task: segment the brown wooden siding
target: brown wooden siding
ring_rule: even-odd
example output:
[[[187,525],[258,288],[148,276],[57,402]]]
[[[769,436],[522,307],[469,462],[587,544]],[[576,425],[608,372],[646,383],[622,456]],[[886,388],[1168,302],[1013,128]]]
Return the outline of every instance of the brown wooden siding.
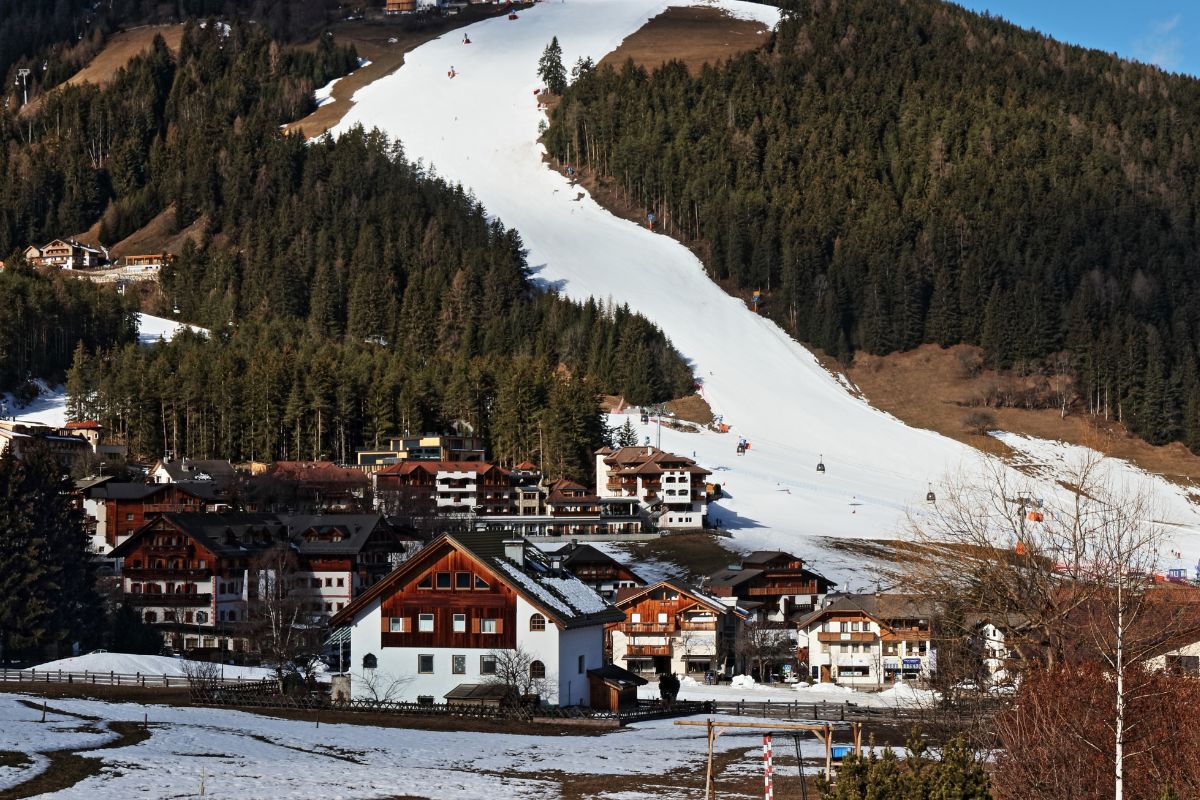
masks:
[[[509,648],[516,647],[517,620],[516,616],[517,594],[497,579],[494,574],[465,553],[450,549],[422,570],[414,571],[411,578],[383,599],[381,611],[381,646],[388,647]],[[451,589],[418,589],[418,585],[425,576],[435,576],[438,572],[451,574]],[[453,589],[456,574],[469,574],[473,585],[475,576],[483,578],[489,585],[487,589]],[[419,614],[434,614],[434,631],[419,632]],[[392,617],[411,620],[406,625],[408,633],[390,633],[390,621]],[[497,634],[480,633],[479,622],[483,619],[498,619]],[[453,631],[453,616],[456,612],[467,616],[465,632],[457,633]]]

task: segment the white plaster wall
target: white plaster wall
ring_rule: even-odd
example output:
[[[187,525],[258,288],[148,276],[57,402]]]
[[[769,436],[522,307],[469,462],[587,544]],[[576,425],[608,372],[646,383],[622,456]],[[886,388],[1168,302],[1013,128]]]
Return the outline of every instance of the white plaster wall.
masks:
[[[598,668],[603,665],[603,625],[595,625],[562,631],[559,637],[559,705],[590,705],[590,692],[586,673],[588,669]],[[584,661],[583,671],[579,671],[578,660],[582,654]]]
[[[517,646],[523,648],[534,659],[542,661],[545,666],[548,684],[556,687],[559,659],[558,655],[560,635],[559,628],[548,617],[544,631],[529,631],[529,621],[531,616],[540,611],[518,595],[516,613],[516,638]],[[543,700],[552,704],[560,702],[556,692],[552,692],[555,696],[543,697]]]

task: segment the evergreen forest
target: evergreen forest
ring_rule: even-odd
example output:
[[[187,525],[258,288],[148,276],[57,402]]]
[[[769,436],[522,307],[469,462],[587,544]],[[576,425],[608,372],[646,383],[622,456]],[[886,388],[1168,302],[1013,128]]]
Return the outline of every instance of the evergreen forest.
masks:
[[[883,354],[928,343],[981,345],[991,366],[1031,372],[1064,361],[1075,377],[1078,409],[1116,419],[1154,444],[1180,440],[1200,453],[1200,187],[1196,131],[1200,129],[1200,81],[1055,41],[938,0],[787,0],[783,21],[764,48],[691,73],[677,61],[649,72],[632,64],[581,71],[552,113],[546,144],[558,160],[615,181],[623,199],[638,215],[653,211],[662,230],[700,248],[710,275],[735,293],[763,292],[763,311],[796,337],[841,358],[859,350]]]
[[[691,371],[656,326],[622,308],[570,303],[532,285],[519,236],[489,217],[473,197],[406,160],[400,144],[363,129],[309,143],[279,129],[312,109],[312,89],[355,68],[358,55],[324,34],[313,48],[284,47],[256,25],[215,26],[189,23],[177,56],[159,38],[150,52],[133,60],[106,88],[68,85],[45,96],[35,115],[0,117],[0,252],[11,254],[9,274],[33,295],[90,296],[95,331],[62,330],[52,358],[0,348],[0,379],[31,375],[61,380],[64,362],[72,416],[97,418],[145,458],[169,452],[196,458],[353,458],[354,450],[392,433],[444,430],[461,421],[486,436],[497,461],[540,460],[551,475],[584,476],[594,448],[608,441],[598,404],[600,393],[622,394],[633,403],[658,402],[691,390]],[[115,296],[32,274],[16,255],[29,243],[75,234],[97,223],[100,242],[114,244],[151,222],[187,239],[179,258],[163,270],[157,311],[212,331],[147,348],[131,342],[129,311]]]

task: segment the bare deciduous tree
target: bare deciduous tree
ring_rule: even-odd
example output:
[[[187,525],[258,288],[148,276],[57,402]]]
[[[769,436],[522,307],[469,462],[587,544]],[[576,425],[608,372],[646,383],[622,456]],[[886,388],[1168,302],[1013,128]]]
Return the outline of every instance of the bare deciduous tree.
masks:
[[[296,552],[286,543],[280,543],[252,559],[250,566],[251,582],[248,610],[250,633],[264,657],[274,669],[282,691],[289,675],[306,680],[311,677],[321,653],[321,628],[309,610],[310,597],[302,588],[305,573],[301,573]]]
[[[406,688],[413,680],[413,675],[396,675],[375,669],[365,669],[359,672],[352,674],[357,696],[375,703],[385,703],[398,701]]]
[[[1091,661],[1101,663],[1111,681],[1113,757],[1110,765],[1115,797],[1122,800],[1128,723],[1125,711],[1148,691],[1142,667],[1165,643],[1190,632],[1200,633],[1190,608],[1176,603],[1154,584],[1165,534],[1151,499],[1143,490],[1120,483],[1098,454],[1092,451],[1058,474],[1059,491],[1051,498],[1035,499],[1031,484],[996,462],[984,466],[982,479],[953,478],[943,487],[935,512],[911,516],[910,528],[922,554],[907,565],[903,578],[910,586],[950,606],[974,610],[1010,632],[1029,631],[1013,647],[1027,670],[1036,667],[1055,669],[1068,662]]]
[[[495,673],[489,678],[488,683],[509,688],[512,701],[516,702],[535,695],[547,701],[554,700],[557,694],[555,676],[547,670],[547,666],[534,655],[521,646],[510,649],[499,649],[491,651],[490,655],[495,659]]]

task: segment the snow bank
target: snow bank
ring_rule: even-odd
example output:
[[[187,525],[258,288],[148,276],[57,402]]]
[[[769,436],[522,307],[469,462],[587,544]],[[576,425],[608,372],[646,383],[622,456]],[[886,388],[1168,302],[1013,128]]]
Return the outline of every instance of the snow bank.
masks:
[[[203,328],[169,319],[138,312],[137,316],[138,320],[139,343],[145,346],[151,345],[161,341],[170,341],[180,330],[189,329],[194,332],[206,335],[210,332]]]
[[[731,681],[732,686],[740,688],[750,688],[757,685],[757,681],[752,677],[748,675],[739,675],[733,677]]]
[[[136,674],[151,676],[185,676],[187,666],[193,662],[182,659],[161,656],[98,652],[45,663],[33,668],[39,671],[49,671]],[[221,675],[225,678],[260,679],[274,677],[274,671],[264,668],[220,665]]]
[[[820,683],[810,684],[801,682],[794,686],[794,691],[804,694],[843,695],[854,695],[859,693],[851,687],[833,683]]]
[[[34,381],[40,392],[28,405],[18,406],[14,397],[8,393],[0,394],[0,417],[13,417],[17,422],[36,423],[56,427],[60,427],[66,424],[67,418],[65,386],[60,385],[52,387],[39,379]]]
[[[930,705],[940,700],[940,695],[937,691],[915,688],[911,684],[898,682],[893,686],[878,693],[877,697],[882,699],[890,705]]]

